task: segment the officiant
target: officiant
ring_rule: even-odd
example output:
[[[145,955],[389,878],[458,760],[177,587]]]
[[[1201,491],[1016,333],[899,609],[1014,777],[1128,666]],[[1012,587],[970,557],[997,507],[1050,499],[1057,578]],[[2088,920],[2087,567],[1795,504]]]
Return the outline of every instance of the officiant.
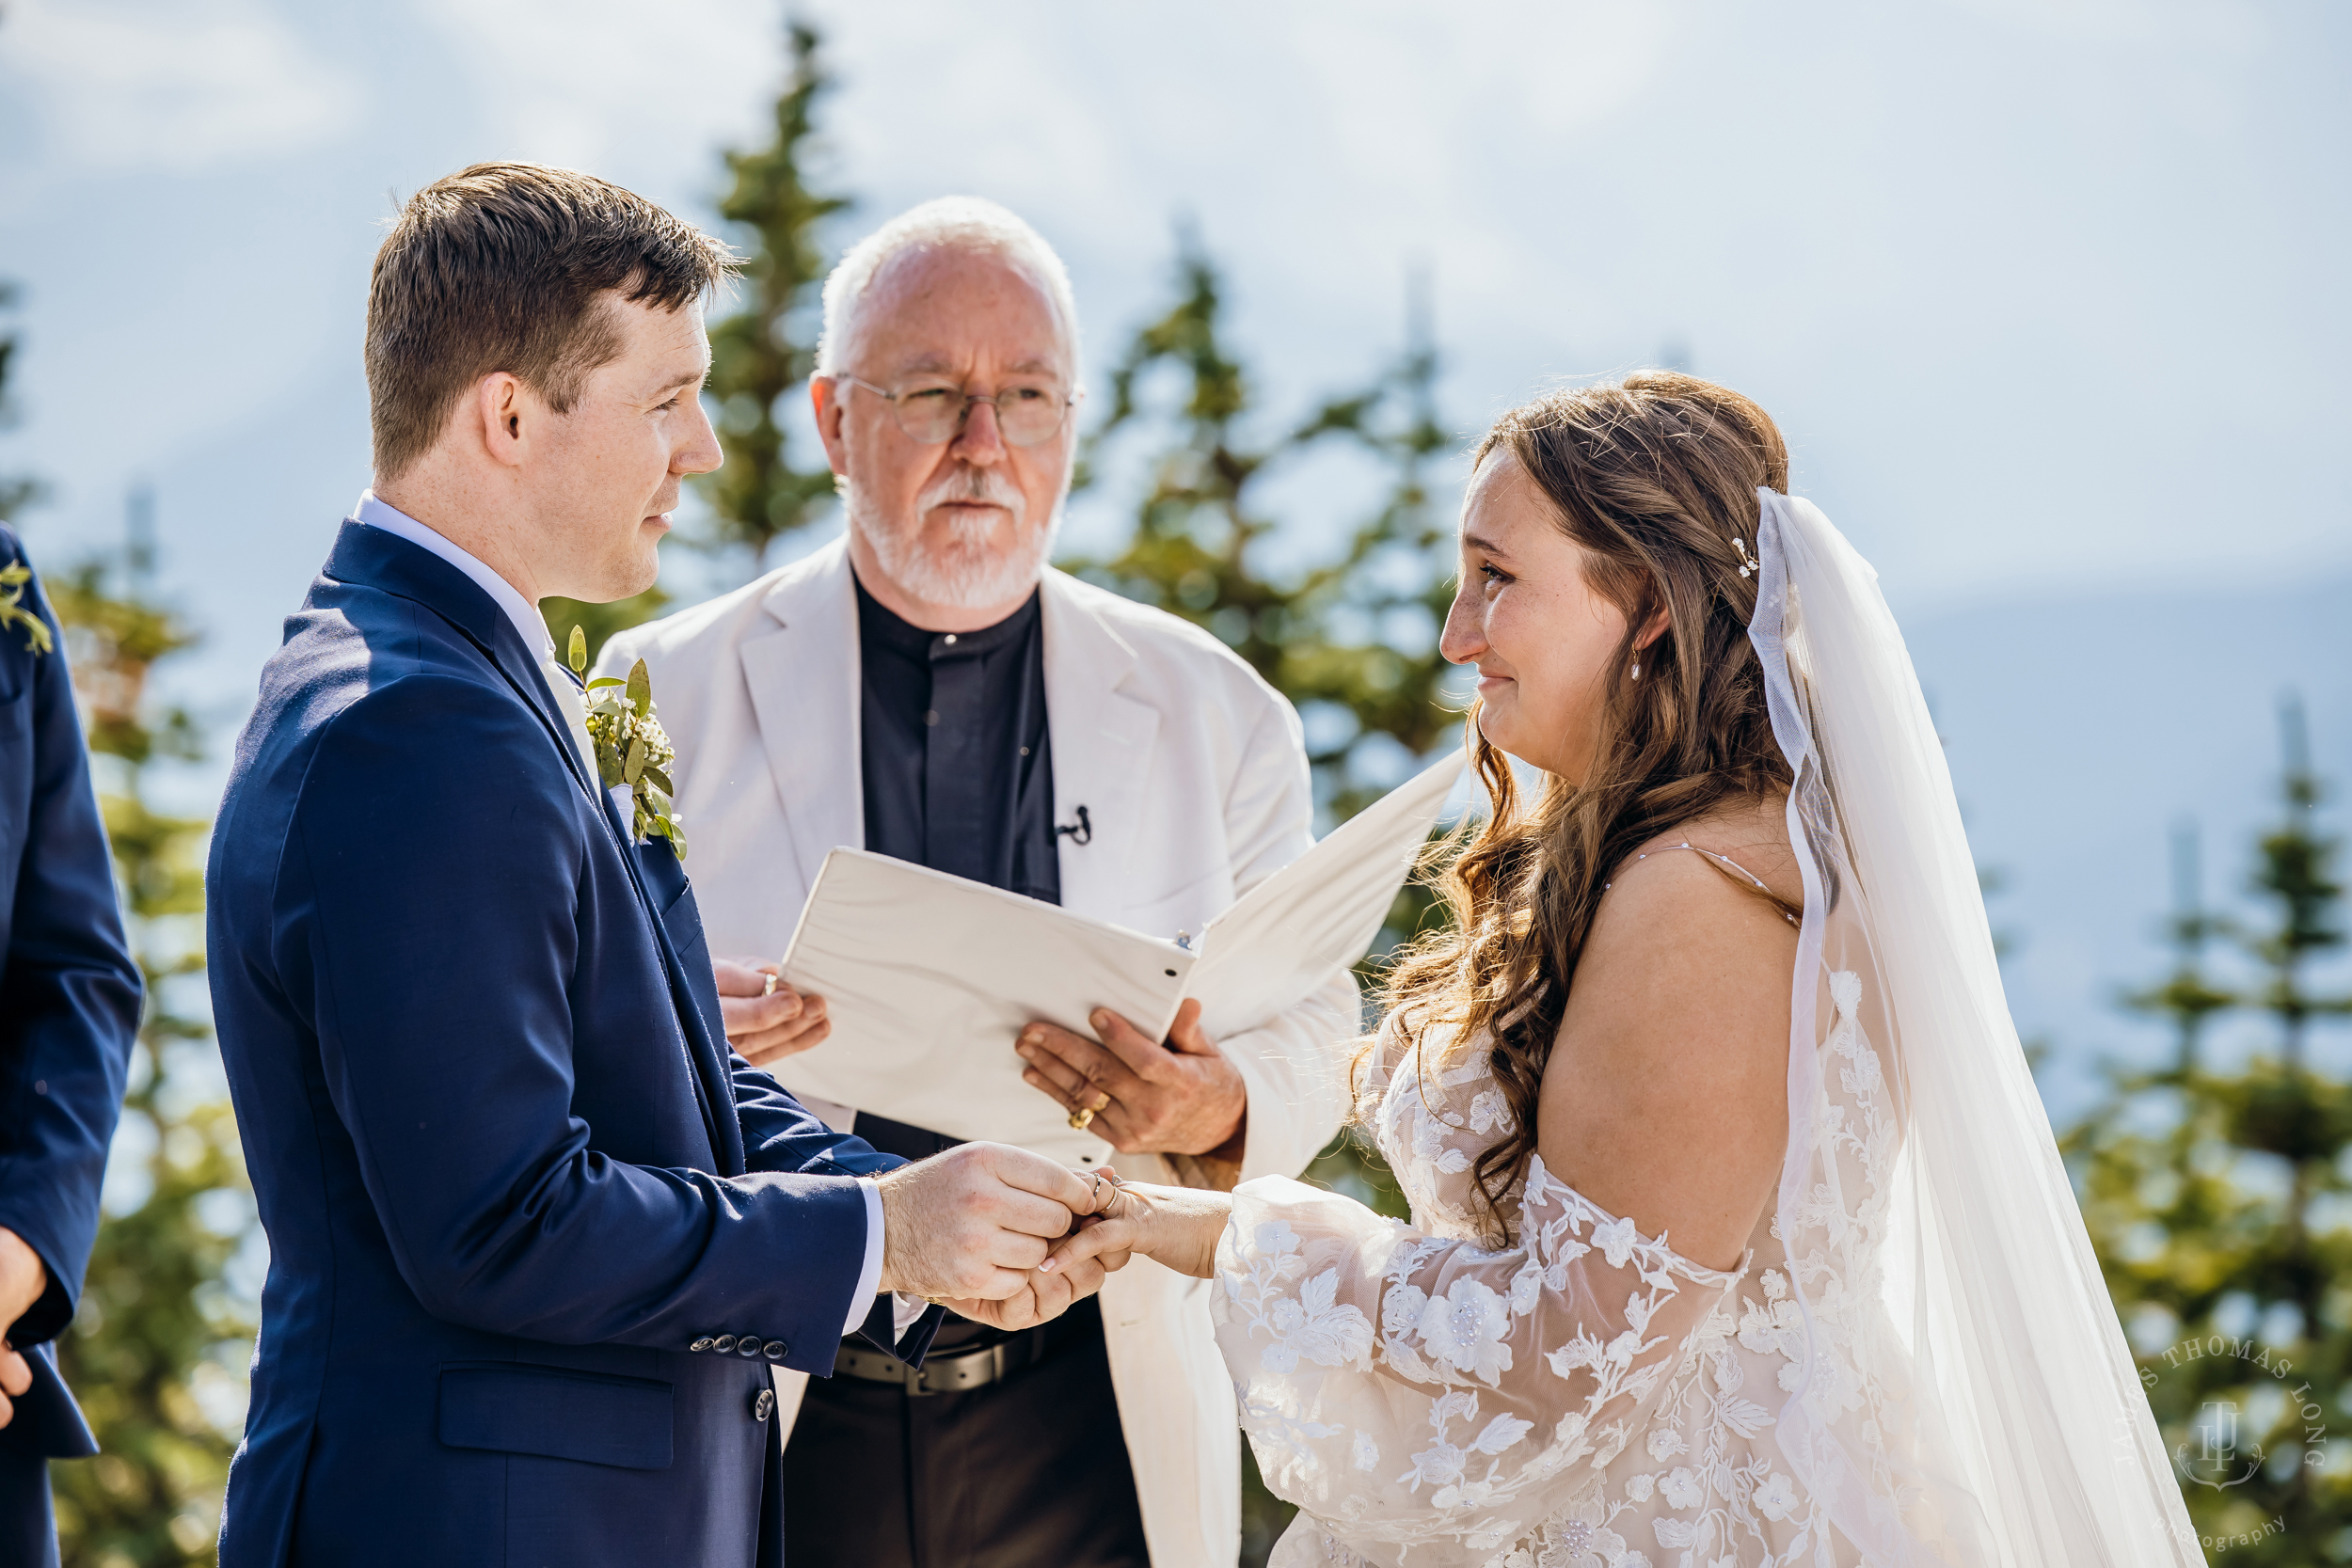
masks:
[[[755,1062],[828,1046],[822,998],[796,996],[773,973],[824,856],[836,846],[868,848],[1161,936],[1195,931],[1311,845],[1311,791],[1297,717],[1288,703],[1218,641],[1184,621],[1085,584],[1046,565],[1073,467],[1078,396],[1077,312],[1062,261],[1027,224],[992,202],[949,198],[904,213],[851,249],[828,279],[813,411],[843,499],[845,536],[730,594],[612,640],[600,662],[608,674],[646,658],[674,744],[710,951],[746,957],[719,964],[731,1039]],[[845,1342],[830,1379],[809,1382],[785,1452],[788,1560],[930,1568],[936,1564],[1230,1568],[1240,1544],[1234,1395],[1215,1348],[1203,1285],[1140,1259],[1054,1323],[1011,1335],[950,1319],[919,1373]],[[1101,1012],[1090,1038],[1032,1025],[1017,1042],[1032,1085],[1104,1140],[1124,1176],[1208,1186],[1301,1170],[1339,1126],[1344,1093],[1332,1048],[1359,1029],[1354,984],[1343,974],[1265,1026],[1213,1042],[1184,1015],[1165,1042]],[[956,1141],[870,1106],[813,1107],[883,1149],[919,1159]]]

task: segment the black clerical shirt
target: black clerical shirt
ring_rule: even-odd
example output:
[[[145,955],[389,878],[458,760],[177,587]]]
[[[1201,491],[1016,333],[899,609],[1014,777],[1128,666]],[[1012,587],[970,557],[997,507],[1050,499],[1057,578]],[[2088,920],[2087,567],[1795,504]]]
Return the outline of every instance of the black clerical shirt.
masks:
[[[1009,618],[977,632],[938,633],[916,628],[857,585],[862,680],[861,741],[866,848],[1058,905],[1060,893],[1044,679],[1041,604],[1035,593]],[[855,1130],[875,1148],[914,1161],[943,1150],[961,1140],[861,1111]],[[936,1353],[1005,1337],[952,1316],[933,1342]]]
[[[1007,619],[978,631],[937,634],[913,626],[882,605],[860,583],[857,588],[862,670],[862,763],[866,848],[1057,905],[1060,895],[1045,692],[1040,596],[1035,593]]]
[[[932,1398],[846,1375],[810,1382],[783,1468],[787,1560],[910,1568],[951,1562],[983,1565],[1050,1563],[1146,1568],[1149,1557],[1125,1443],[1103,1440],[1120,1421],[1098,1298],[1089,1296],[1047,1324],[1009,1334],[951,1314],[930,1343],[935,1363],[1004,1343],[1018,1370],[968,1391]],[[1039,595],[995,626],[973,633],[929,633],[894,615],[858,585],[866,848],[1058,904],[1059,884]],[[860,1111],[853,1130],[875,1148],[913,1160],[934,1155],[958,1140]]]

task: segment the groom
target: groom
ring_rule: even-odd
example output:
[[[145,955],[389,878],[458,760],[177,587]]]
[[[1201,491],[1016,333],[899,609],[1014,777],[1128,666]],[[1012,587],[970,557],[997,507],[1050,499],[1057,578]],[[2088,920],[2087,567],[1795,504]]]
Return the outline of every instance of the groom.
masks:
[[[645,589],[683,476],[718,467],[721,453],[696,395],[709,362],[700,302],[730,264],[717,242],[624,190],[585,176],[527,165],[479,165],[411,199],[376,257],[366,339],[376,474],[265,671],[212,844],[210,969],[220,1037],[271,1257],[246,1432],[228,1481],[220,1557],[226,1568],[283,1564],[781,1563],[781,1488],[771,1366],[829,1373],[844,1333],[918,1363],[941,1316],[930,1296],[1008,1329],[1037,1323],[1100,1281],[1029,1273],[1089,1201],[1087,1184],[1037,1155],[977,1144],[910,1166],[821,1123],[726,1047],[696,902],[668,842],[634,842],[627,808],[601,789],[577,684],[554,660],[532,603],[545,594],[610,601]]]

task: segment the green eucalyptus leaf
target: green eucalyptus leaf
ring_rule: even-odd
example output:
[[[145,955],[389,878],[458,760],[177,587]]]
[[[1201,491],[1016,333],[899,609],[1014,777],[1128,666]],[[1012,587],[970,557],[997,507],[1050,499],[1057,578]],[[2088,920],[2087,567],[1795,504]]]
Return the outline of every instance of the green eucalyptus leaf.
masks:
[[[568,644],[568,662],[575,673],[584,673],[588,663],[587,644],[583,627],[576,623],[571,630]]]
[[[632,666],[626,684],[626,696],[634,705],[634,711],[641,716],[650,715],[652,708],[649,673],[644,661],[641,657]]]
[[[599,744],[596,749],[596,762],[600,781],[605,787],[610,788],[624,782],[622,762],[610,746]]]
[[[645,765],[647,751],[644,741],[641,737],[631,739],[622,768],[622,780],[632,785],[636,784]]]
[[[596,691],[601,689],[624,687],[627,683],[618,677],[605,676],[592,679],[586,682],[586,689],[591,691]]]
[[[674,797],[675,793],[675,786],[665,771],[660,768],[649,766],[644,770],[643,777],[655,784],[665,797]]]

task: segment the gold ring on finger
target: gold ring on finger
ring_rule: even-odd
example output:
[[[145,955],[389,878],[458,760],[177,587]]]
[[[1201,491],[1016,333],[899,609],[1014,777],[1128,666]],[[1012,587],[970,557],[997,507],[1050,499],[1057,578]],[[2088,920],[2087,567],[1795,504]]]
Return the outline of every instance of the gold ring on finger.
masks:
[[[1089,1128],[1096,1114],[1096,1108],[1083,1107],[1071,1113],[1067,1117],[1068,1123],[1073,1129],[1083,1131]]]
[[[1095,1102],[1090,1109],[1092,1113],[1098,1114],[1106,1109],[1111,1101],[1111,1097],[1105,1092],[1098,1092]]]
[[[770,973],[766,975],[764,988],[761,994],[763,998],[773,995],[780,980],[780,975],[775,973]]]

